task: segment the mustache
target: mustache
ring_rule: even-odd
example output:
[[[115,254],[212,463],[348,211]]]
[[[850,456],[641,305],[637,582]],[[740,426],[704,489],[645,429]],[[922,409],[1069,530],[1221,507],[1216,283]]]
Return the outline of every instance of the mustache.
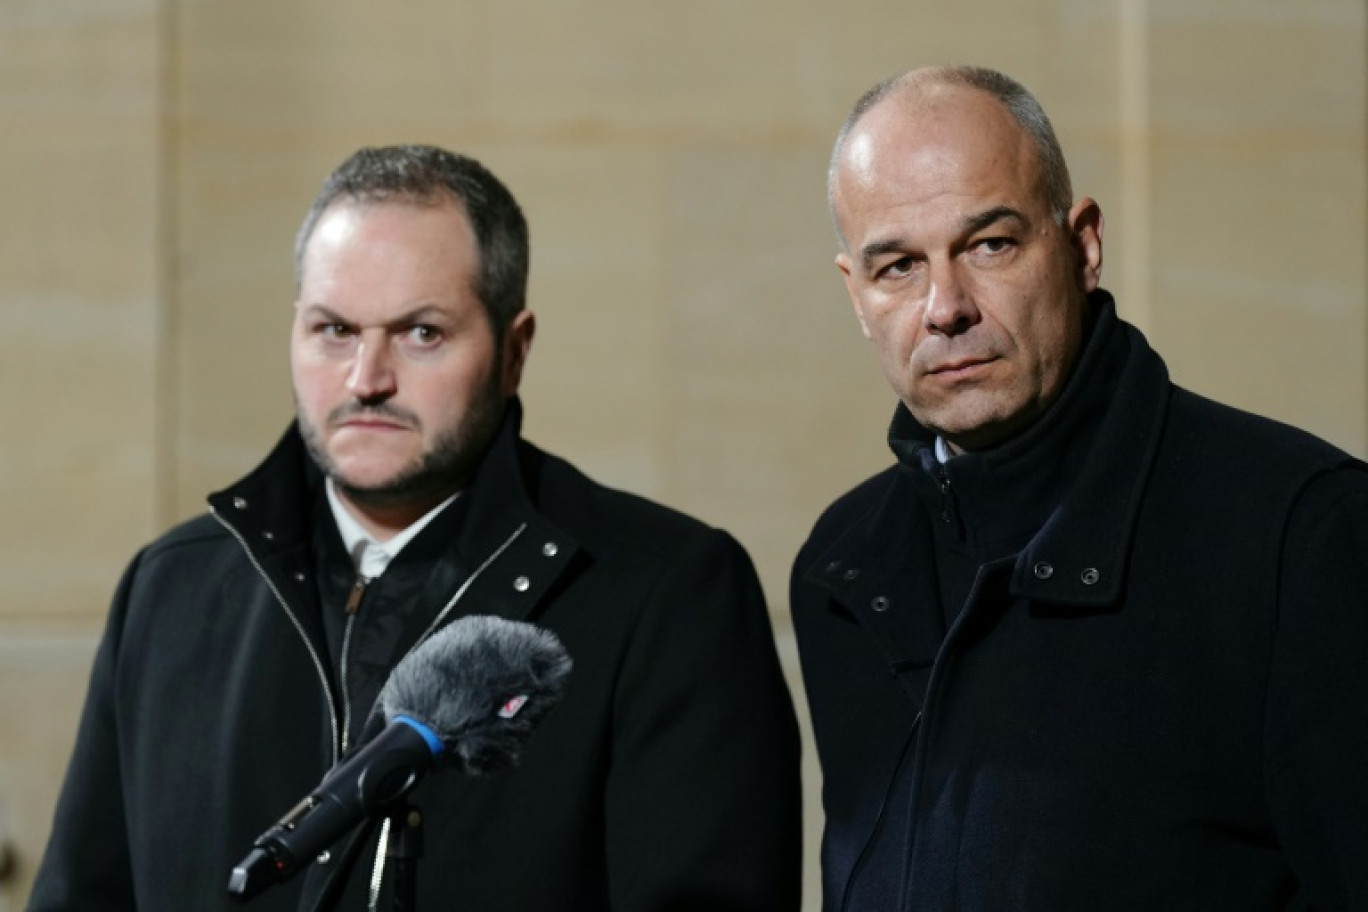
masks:
[[[327,416],[328,425],[333,425],[355,418],[384,419],[416,429],[420,424],[418,416],[413,413],[389,403],[368,404],[356,402],[349,402],[334,408]]]

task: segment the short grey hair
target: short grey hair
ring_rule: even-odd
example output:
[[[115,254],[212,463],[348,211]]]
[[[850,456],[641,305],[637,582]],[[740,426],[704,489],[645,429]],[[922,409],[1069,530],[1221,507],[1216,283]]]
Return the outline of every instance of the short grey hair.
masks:
[[[828,203],[832,219],[843,247],[845,242],[836,219],[835,202],[835,184],[839,162],[849,135],[866,114],[892,93],[917,83],[966,86],[985,92],[998,101],[1018,125],[1031,139],[1036,148],[1051,213],[1058,223],[1064,224],[1073,201],[1071,182],[1063,152],[1050,121],[1036,98],[1021,84],[1003,73],[984,67],[958,65],[909,70],[886,79],[869,89],[856,101],[837,135],[828,168]]]
[[[504,184],[476,160],[432,145],[396,145],[359,149],[329,175],[314,200],[296,236],[294,255],[296,283],[302,283],[304,253],[323,213],[338,200],[361,204],[393,202],[415,205],[437,205],[450,199],[460,204],[472,228],[479,251],[479,263],[474,292],[486,309],[497,338],[501,338],[516,314],[524,308],[530,255],[528,227],[518,203]]]

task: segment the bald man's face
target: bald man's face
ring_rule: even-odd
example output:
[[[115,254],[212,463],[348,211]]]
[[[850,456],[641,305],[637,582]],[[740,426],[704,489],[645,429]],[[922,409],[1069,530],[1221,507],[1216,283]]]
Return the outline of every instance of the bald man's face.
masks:
[[[1097,287],[1101,263],[1101,213],[1090,198],[1075,204],[1062,227],[1052,215],[1033,142],[990,95],[968,87],[937,85],[899,92],[870,109],[847,138],[834,178],[833,203],[846,248],[837,258],[863,331],[875,345],[890,385],[920,423],[943,436],[956,450],[989,448],[1007,440],[1038,418],[1060,393],[1081,349],[1087,293]]]

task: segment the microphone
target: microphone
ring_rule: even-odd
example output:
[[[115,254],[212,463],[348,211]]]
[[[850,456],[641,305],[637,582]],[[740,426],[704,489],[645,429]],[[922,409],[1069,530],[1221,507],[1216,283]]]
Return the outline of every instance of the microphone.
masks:
[[[395,666],[377,701],[388,724],[377,736],[328,772],[314,790],[255,841],[253,849],[231,872],[228,893],[244,901],[272,885],[287,880],[355,826],[386,811],[436,768],[453,768],[477,776],[515,765],[529,736],[562,695],[573,663],[554,634],[533,624],[474,614],[453,622],[419,645]]]

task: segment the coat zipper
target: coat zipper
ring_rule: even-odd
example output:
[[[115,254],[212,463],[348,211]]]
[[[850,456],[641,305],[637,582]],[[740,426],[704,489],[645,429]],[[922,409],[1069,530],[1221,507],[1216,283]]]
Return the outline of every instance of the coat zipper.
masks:
[[[264,570],[244,538],[238,531],[211,507],[211,514],[239,543],[251,564],[264,581],[305,645],[324,693],[328,707],[331,732],[331,756],[329,768],[336,764],[339,757],[339,723],[332,688],[324,665],[297,616],[270,577]]]
[[[934,476],[941,492],[941,510],[940,517],[943,522],[947,524],[951,523],[953,519],[953,512],[954,503],[952,490],[948,474],[943,463],[937,463]]]
[[[329,768],[336,765],[339,758],[339,720],[332,689],[322,661],[297,616],[249,547],[244,537],[211,506],[210,513],[239,543],[251,564],[266,584],[304,643],[323,689],[328,707],[332,734],[332,756]],[[526,530],[528,524],[523,521],[476,569],[460,586],[410,650],[428,639],[441,625],[470,587]],[[371,912],[375,912],[379,896],[379,887],[384,868],[384,854],[387,849],[388,828],[383,826],[378,840],[368,905]],[[353,586],[347,601],[348,617],[343,646],[343,682],[345,687],[345,659],[353,623],[368,579],[360,577]],[[347,700],[347,726],[350,722],[350,708]]]
[[[309,655],[328,705],[331,736],[331,752],[329,768],[335,765],[345,749],[342,745],[349,733],[344,734],[339,719],[333,692],[324,664],[293,609],[263,568],[241,533],[211,506],[210,512],[218,523],[239,543],[250,563],[264,582],[300,637]],[[475,580],[525,532],[528,523],[522,522],[477,568],[461,585],[416,642],[415,647],[430,637],[440,626]],[[368,581],[363,577],[354,584],[348,599],[349,618],[344,635],[343,651],[345,656],[355,615],[354,609],[359,609],[360,598]],[[351,709],[348,704],[348,723]]]
[[[513,531],[511,535],[480,564],[457,590],[449,601],[438,613],[419,639],[415,642],[415,647],[428,639],[440,626],[469,588],[488,568],[496,560],[527,530],[527,523],[523,522]]]
[[[370,579],[359,573],[350,590],[344,607],[346,618],[342,643],[340,651],[339,688],[341,693],[342,715],[341,753],[345,754],[349,748],[352,716],[349,691],[348,672],[351,638],[363,597]]]

